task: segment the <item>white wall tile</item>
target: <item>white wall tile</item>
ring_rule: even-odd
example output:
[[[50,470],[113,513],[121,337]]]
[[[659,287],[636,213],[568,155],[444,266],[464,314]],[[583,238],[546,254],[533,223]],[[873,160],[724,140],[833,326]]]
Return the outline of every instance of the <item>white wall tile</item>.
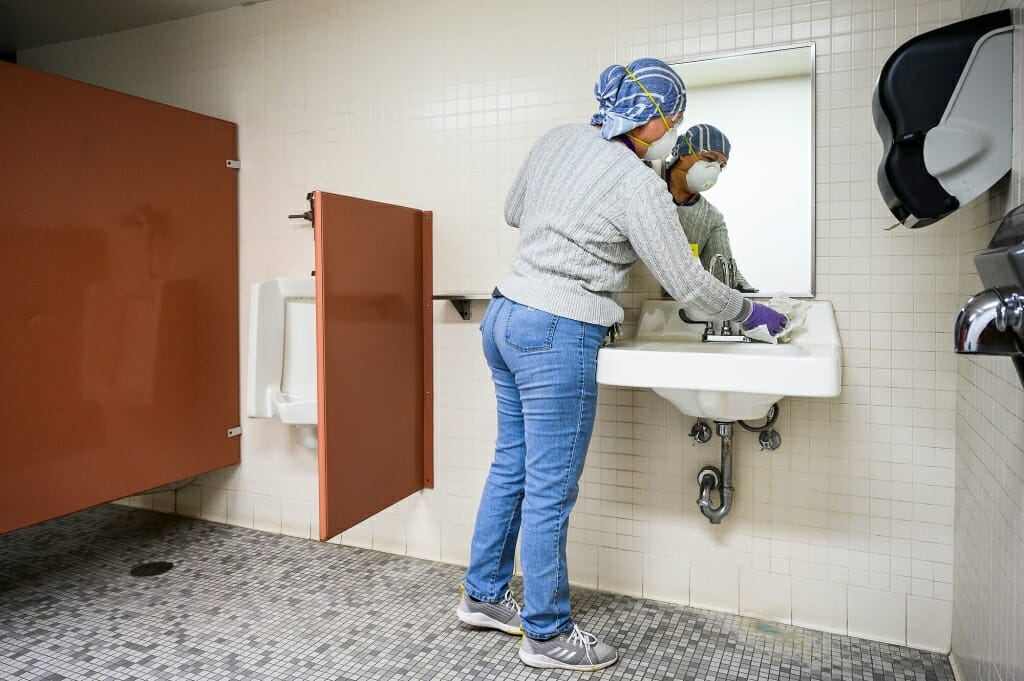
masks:
[[[201,487],[194,485],[189,485],[176,491],[175,509],[178,515],[196,518],[201,517]]]
[[[225,493],[226,499],[226,519],[229,524],[252,528],[254,520],[254,499],[253,495],[228,489]]]
[[[310,522],[311,512],[309,503],[285,499],[281,501],[281,529],[282,533],[292,536],[303,538],[312,538]]]
[[[340,543],[343,545],[353,546],[370,549],[373,548],[373,527],[374,519],[370,518],[362,522],[343,532],[340,536]]]
[[[263,531],[277,533],[282,533],[282,500],[277,497],[262,495],[253,495],[253,528]]]
[[[643,596],[644,557],[642,553],[634,551],[626,551],[605,547],[598,547],[598,588],[602,590],[629,595],[638,596]]]
[[[788,624],[792,621],[791,585],[789,576],[751,570],[739,570],[739,610],[741,614]]]
[[[470,556],[471,528],[454,523],[442,522],[441,527],[441,561],[459,565],[468,566]]]
[[[933,651],[945,654],[950,651],[952,616],[952,606],[950,602],[912,596],[907,596],[907,644],[912,647]]]
[[[942,618],[952,598],[952,648],[960,681],[989,681],[1024,678],[1024,656],[1020,644],[1024,631],[1024,533],[1024,456],[1024,391],[1008,358],[960,355],[956,360],[957,376],[955,414],[955,538],[953,555],[940,546],[933,570],[932,600],[908,598],[908,642],[941,651],[950,645]],[[1012,9],[1016,28],[1014,38],[1012,173],[979,199],[960,210],[958,218],[958,269],[954,305],[958,306],[983,288],[972,261],[975,253],[986,247],[1004,214],[1024,201],[1024,134],[1024,84],[1019,76],[1024,68],[1024,44],[1020,29],[1024,4],[1019,0],[962,0],[963,16],[972,16],[1001,9]]]
[[[575,542],[570,540],[567,544],[567,559],[570,583],[576,585],[589,588],[598,588],[598,569],[599,562],[598,555],[599,547],[589,544]]]
[[[407,554],[406,520],[402,515],[391,513],[382,513],[375,516],[373,523],[373,548],[377,550],[400,554]]]
[[[698,560],[690,562],[690,604],[695,607],[734,613],[739,613],[739,570],[734,567],[723,565],[717,565]]]
[[[227,491],[222,489],[207,487],[200,487],[201,493],[201,519],[224,523],[227,522]]]
[[[906,644],[906,595],[849,586],[848,591],[848,633],[852,636],[862,637],[897,644]]]
[[[441,560],[441,524],[424,513],[416,513],[409,516],[406,529],[406,543],[408,555],[419,558],[434,560]]]
[[[689,561],[683,557],[668,556],[646,553],[644,557],[643,592],[643,597],[653,599],[685,604],[689,604]]]
[[[172,490],[145,495],[151,498],[151,506],[152,510],[165,513],[176,513],[176,506],[175,491]]]
[[[840,584],[833,584],[826,582],[801,579],[794,577],[792,581],[792,624],[842,634],[847,632],[847,587]]]

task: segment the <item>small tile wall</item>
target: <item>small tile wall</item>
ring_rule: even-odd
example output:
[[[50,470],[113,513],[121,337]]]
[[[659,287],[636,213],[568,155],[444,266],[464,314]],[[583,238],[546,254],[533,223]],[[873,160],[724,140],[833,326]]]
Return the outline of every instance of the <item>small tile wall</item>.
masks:
[[[1024,526],[1024,391],[1009,358],[960,355],[957,361],[957,399],[954,587],[952,645],[955,666],[960,681],[1005,681],[1024,678]],[[1011,8],[1015,22],[1014,47],[1012,172],[986,195],[971,204],[959,217],[958,299],[962,302],[983,289],[972,260],[976,252],[986,247],[1005,213],[1024,202],[1024,156],[1021,132],[1024,128],[1024,87],[1021,76],[1024,65],[1024,40],[1019,29],[1024,18],[1024,4],[1018,0],[985,1],[964,0],[964,17]]]
[[[304,193],[315,188],[433,209],[437,290],[487,292],[509,263],[518,236],[501,219],[504,194],[533,140],[556,124],[590,117],[592,81],[604,66],[648,55],[672,61],[807,41],[816,43],[817,297],[833,302],[844,345],[844,392],[834,400],[785,400],[777,428],[784,439],[780,451],[762,454],[750,432],[736,438],[737,505],[722,526],[711,527],[695,507],[695,471],[719,458],[714,444],[692,447],[686,435],[692,421],[648,391],[602,389],[597,425],[568,546],[574,583],[944,651],[948,650],[953,592],[953,516],[958,380],[949,327],[957,302],[957,220],[949,220],[920,233],[883,230],[891,221],[872,179],[881,150],[870,119],[870,95],[878,70],[896,44],[961,16],[959,0],[656,0],[639,4],[606,1],[408,3],[400,8],[362,0],[274,0],[176,22],[24,52],[21,63],[239,122],[242,328],[246,329],[249,284],[269,276],[304,274],[313,266],[310,229],[285,217],[304,208]],[[403,501],[342,536],[343,542],[463,564],[495,433],[493,395],[475,327],[441,304],[435,310],[436,488]],[[307,537],[316,536],[316,458],[281,424],[246,419],[241,466],[205,476],[175,496],[177,513]],[[657,294],[658,284],[639,266],[623,302],[632,323],[643,300]],[[136,497],[136,505],[168,503]]]

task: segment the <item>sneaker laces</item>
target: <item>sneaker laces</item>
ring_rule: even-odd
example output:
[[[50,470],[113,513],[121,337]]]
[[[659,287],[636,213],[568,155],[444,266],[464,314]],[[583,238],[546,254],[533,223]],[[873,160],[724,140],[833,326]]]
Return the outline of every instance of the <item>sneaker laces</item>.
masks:
[[[592,647],[596,645],[598,638],[594,635],[584,631],[574,624],[573,629],[567,640],[568,643],[583,646],[588,662],[593,663],[594,661],[591,655]]]
[[[507,590],[501,603],[505,607],[517,614],[519,614],[521,610],[519,605],[515,599],[511,590]]]

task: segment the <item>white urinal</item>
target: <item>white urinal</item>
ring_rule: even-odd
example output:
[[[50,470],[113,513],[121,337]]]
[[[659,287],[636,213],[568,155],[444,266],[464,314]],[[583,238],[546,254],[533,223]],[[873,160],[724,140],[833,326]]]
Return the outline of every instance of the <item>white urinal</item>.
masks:
[[[317,400],[315,306],[315,281],[313,276],[303,277],[282,277],[254,283],[251,293],[247,394],[248,413],[250,417],[273,418],[298,427],[302,445],[317,449]]]

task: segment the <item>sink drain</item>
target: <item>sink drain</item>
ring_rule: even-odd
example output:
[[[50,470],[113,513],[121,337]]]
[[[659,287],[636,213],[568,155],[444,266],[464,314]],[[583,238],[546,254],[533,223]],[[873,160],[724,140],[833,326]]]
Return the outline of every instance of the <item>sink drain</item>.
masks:
[[[173,567],[173,563],[164,561],[157,561],[153,562],[147,562],[139,564],[133,567],[130,572],[131,576],[142,577],[155,576],[165,573]]]

